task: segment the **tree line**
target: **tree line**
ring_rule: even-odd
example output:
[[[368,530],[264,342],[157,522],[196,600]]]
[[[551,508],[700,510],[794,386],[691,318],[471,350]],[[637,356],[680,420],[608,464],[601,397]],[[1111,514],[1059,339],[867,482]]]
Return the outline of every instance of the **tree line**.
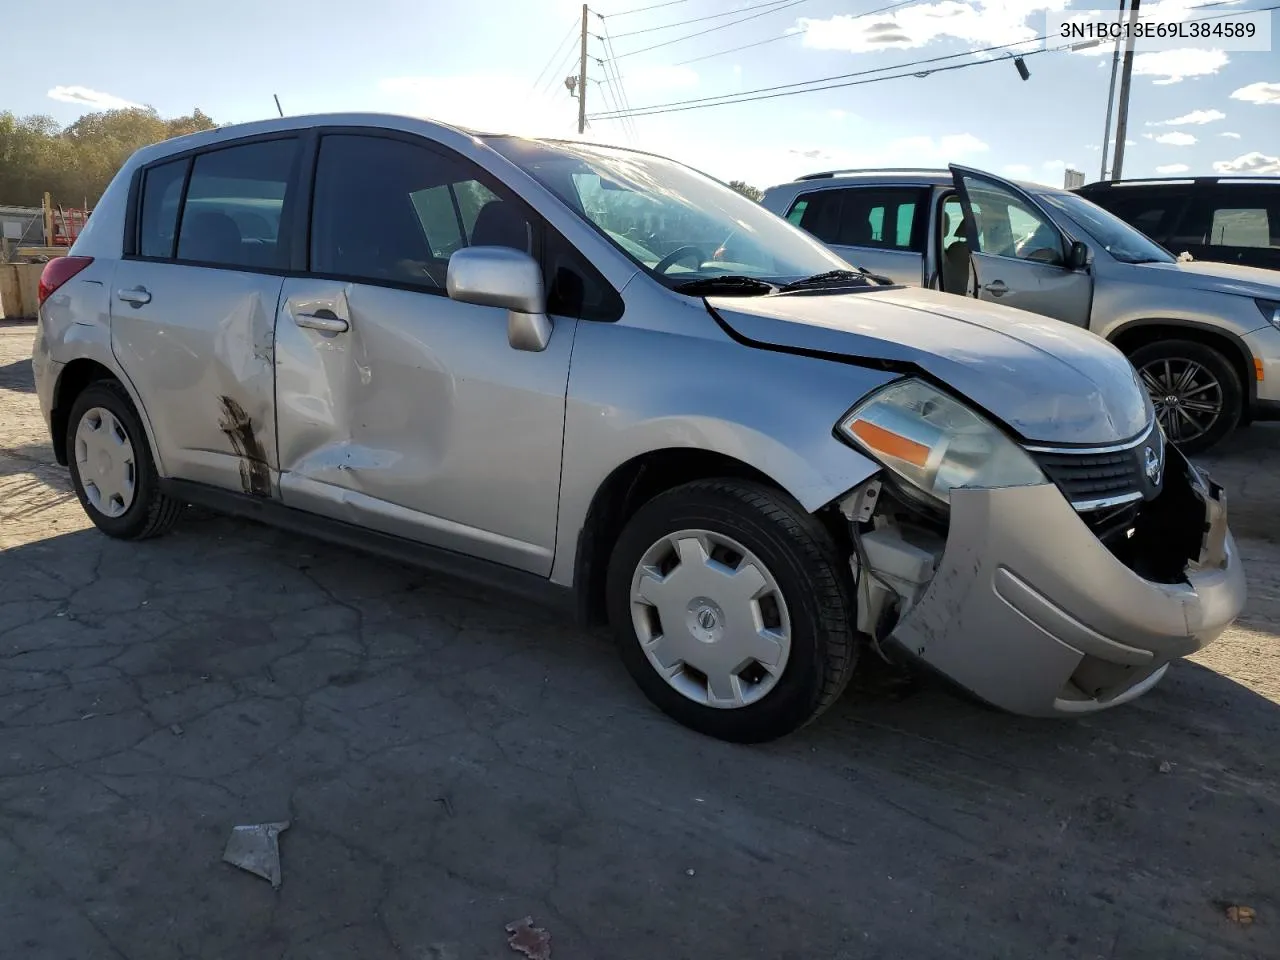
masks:
[[[36,115],[20,117],[9,111],[0,111],[0,205],[39,206],[46,191],[50,193],[54,203],[67,207],[95,206],[112,177],[129,156],[139,148],[169,138],[217,127],[210,117],[197,108],[191,115],[166,119],[150,108],[134,108],[88,113],[63,129],[50,116]]]

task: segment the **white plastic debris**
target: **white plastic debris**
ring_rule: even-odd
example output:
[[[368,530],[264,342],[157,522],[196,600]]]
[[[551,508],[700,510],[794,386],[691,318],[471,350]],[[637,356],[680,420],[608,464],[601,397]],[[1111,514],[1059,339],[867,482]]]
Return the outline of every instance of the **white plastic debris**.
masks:
[[[279,834],[289,827],[290,821],[283,821],[249,825],[238,825],[233,828],[224,851],[223,860],[228,863],[268,880],[275,889],[279,889],[282,881],[278,839]]]

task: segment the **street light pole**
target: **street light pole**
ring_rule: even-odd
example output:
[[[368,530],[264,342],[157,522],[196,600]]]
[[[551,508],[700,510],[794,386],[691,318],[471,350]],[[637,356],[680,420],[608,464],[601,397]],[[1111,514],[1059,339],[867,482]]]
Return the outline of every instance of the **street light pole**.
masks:
[[[1127,132],[1130,94],[1134,54],[1134,28],[1137,23],[1140,0],[1132,0],[1130,11],[1130,33],[1127,39],[1121,79],[1116,135],[1115,160],[1111,180],[1121,179]]]
[[[1120,45],[1121,37],[1117,34],[1114,46],[1104,132],[1102,143],[1102,152],[1100,180],[1106,180],[1108,175],[1108,163],[1115,94],[1116,83],[1120,60]],[[1123,21],[1126,0],[1119,0],[1118,24]]]

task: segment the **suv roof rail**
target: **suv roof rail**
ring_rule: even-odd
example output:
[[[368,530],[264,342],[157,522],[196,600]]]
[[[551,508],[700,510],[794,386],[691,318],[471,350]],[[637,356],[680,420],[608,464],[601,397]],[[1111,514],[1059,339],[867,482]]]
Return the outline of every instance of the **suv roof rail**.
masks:
[[[1209,185],[1234,182],[1261,182],[1280,183],[1280,176],[1274,175],[1190,175],[1178,177],[1156,177],[1093,181],[1077,189],[1089,188],[1104,189],[1134,185],[1151,184],[1191,183]]]
[[[868,173],[931,173],[935,174],[947,172],[943,169],[934,167],[926,168],[893,167],[889,168],[853,168],[825,171],[807,174],[796,178],[797,181],[804,181],[834,177],[838,175]]]

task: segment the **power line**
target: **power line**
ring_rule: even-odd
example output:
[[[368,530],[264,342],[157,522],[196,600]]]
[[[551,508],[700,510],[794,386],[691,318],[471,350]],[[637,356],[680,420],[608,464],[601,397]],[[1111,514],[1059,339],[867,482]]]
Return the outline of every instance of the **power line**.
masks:
[[[616,39],[663,30],[740,14],[744,12],[769,6],[777,6],[784,0],[765,0],[765,2],[755,3],[736,9],[689,19],[639,29],[613,35]]]
[[[625,58],[677,43],[746,22],[807,2],[809,0],[786,0],[768,9],[735,20],[698,31],[679,37],[646,47],[624,52],[615,59]]]
[[[795,30],[790,32],[732,48],[678,62],[673,66],[682,66],[760,46],[786,39],[803,36],[805,31]],[[885,12],[909,4],[923,2],[923,0],[898,0],[888,5],[857,15],[851,19],[855,20]],[[1221,2],[1231,2],[1231,0],[1221,0]]]
[[[616,82],[618,94],[629,114],[632,109],[623,84],[623,79],[618,70],[615,53],[607,24],[602,21],[602,28],[604,35],[601,42],[610,61],[609,66],[602,65],[607,73],[611,65],[614,78]],[[634,120],[628,115],[628,123],[631,129],[632,135],[638,139],[638,133],[635,127]]]
[[[638,108],[640,112],[672,107],[684,107],[695,104],[720,105],[709,101],[720,101],[748,95],[790,90],[796,94],[810,91],[793,89],[803,87],[894,70],[926,65],[1005,49],[1045,40],[1045,35],[1022,40],[923,59],[919,59],[897,64],[808,80],[712,96],[677,101]],[[1048,52],[1039,49],[1026,54]]]
[[[923,78],[933,73],[944,72],[996,62],[1007,58],[973,61],[920,71],[913,71],[888,76],[834,83],[827,82],[926,65],[953,59],[981,54],[1047,40],[1046,34],[1037,37],[936,57],[916,60],[885,67],[870,69],[798,82],[720,95],[646,106],[632,112],[631,116],[642,116],[699,109],[823,91],[912,76]],[[1040,54],[1081,48],[1082,44],[1078,43],[1028,51],[1019,55],[1023,58]],[[1240,10],[1201,19],[1219,19],[1243,13],[1265,12],[1280,9],[1280,2],[1271,6],[1246,10]],[[1185,8],[1187,11],[1225,5],[1226,0],[1216,0],[1196,7]],[[807,89],[791,89],[803,86]]]
[[[532,84],[532,88],[537,89],[547,71],[566,44],[573,36],[579,25],[576,19],[570,25],[569,30],[556,47],[554,51]]]
[[[607,14],[596,14],[603,19],[607,17],[618,17],[652,10],[688,2],[688,0],[666,0],[666,2],[662,2],[639,8]]]

